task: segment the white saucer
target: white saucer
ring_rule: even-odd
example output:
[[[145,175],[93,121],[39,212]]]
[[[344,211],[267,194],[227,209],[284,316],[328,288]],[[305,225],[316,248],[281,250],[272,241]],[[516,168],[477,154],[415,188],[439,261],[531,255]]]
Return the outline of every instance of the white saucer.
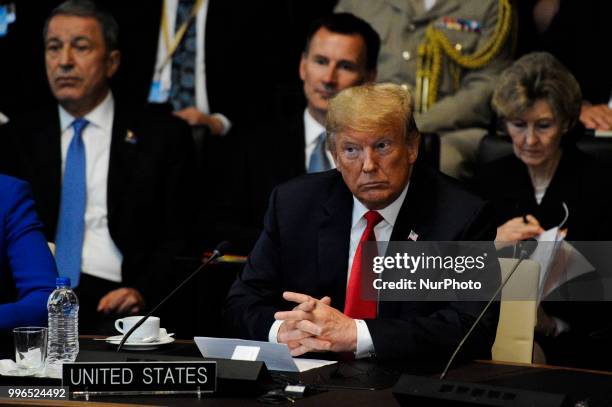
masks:
[[[172,337],[168,336],[167,332],[165,328],[160,328],[160,335],[158,340],[154,342],[139,342],[136,340],[132,341],[130,338],[124,345],[123,348],[129,350],[150,350],[155,349],[160,346],[174,342],[176,340]],[[115,336],[111,336],[105,339],[105,342],[115,345],[119,345],[124,335],[117,335]]]

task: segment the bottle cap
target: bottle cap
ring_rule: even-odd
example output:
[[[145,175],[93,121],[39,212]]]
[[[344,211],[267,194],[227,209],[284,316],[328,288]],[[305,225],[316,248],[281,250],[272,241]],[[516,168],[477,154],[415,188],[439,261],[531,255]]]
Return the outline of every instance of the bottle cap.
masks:
[[[70,278],[66,277],[57,277],[56,280],[56,286],[66,286],[70,287],[71,283],[70,282]]]

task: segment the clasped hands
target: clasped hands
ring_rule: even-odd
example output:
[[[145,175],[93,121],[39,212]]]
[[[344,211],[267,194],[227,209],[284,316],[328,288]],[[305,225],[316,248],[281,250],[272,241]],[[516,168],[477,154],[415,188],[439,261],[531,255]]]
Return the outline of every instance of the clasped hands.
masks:
[[[354,320],[331,306],[331,298],[326,296],[319,300],[305,294],[284,291],[283,296],[285,300],[297,303],[293,310],[276,312],[274,316],[276,320],[284,321],[277,332],[277,342],[287,344],[292,356],[298,356],[308,352],[320,352],[324,351],[341,352],[355,352],[357,345],[357,328]]]

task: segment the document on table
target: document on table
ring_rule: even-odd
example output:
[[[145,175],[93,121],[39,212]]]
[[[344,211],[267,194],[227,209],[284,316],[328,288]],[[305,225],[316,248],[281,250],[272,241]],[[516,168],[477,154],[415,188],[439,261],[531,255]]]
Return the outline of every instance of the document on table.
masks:
[[[293,359],[299,370],[299,372],[303,372],[321,367],[337,363],[337,361],[333,361],[317,359],[309,359],[295,358]]]
[[[194,340],[200,351],[204,357],[238,360],[263,361],[269,370],[293,372],[302,372],[335,363],[335,361],[331,361],[314,359],[304,359],[292,358],[286,344],[280,344],[267,342],[238,339],[207,337],[195,337]]]

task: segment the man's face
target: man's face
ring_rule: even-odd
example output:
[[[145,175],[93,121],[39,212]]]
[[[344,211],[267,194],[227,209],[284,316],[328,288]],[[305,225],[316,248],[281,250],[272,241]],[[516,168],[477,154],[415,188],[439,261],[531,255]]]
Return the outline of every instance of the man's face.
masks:
[[[300,66],[300,76],[303,81],[304,90],[308,103],[308,110],[315,116],[324,117],[327,111],[329,100],[342,90],[375,79],[376,72],[366,70],[366,46],[363,37],[357,34],[349,35],[334,33],[322,27],[314,35],[311,40],[308,51],[302,55]]]
[[[47,76],[51,90],[58,102],[68,110],[88,112],[101,102],[108,92],[108,81],[117,70],[119,63],[119,51],[108,53],[100,25],[94,18],[63,15],[57,15],[50,20],[45,41],[45,59]]]
[[[400,195],[408,181],[412,166],[416,160],[418,148],[418,137],[413,137],[407,142],[403,134],[396,132],[392,134],[377,133],[373,134],[359,132],[348,129],[337,134],[333,155],[337,168],[341,173],[344,181],[354,196],[370,210],[382,209],[389,205]]]

